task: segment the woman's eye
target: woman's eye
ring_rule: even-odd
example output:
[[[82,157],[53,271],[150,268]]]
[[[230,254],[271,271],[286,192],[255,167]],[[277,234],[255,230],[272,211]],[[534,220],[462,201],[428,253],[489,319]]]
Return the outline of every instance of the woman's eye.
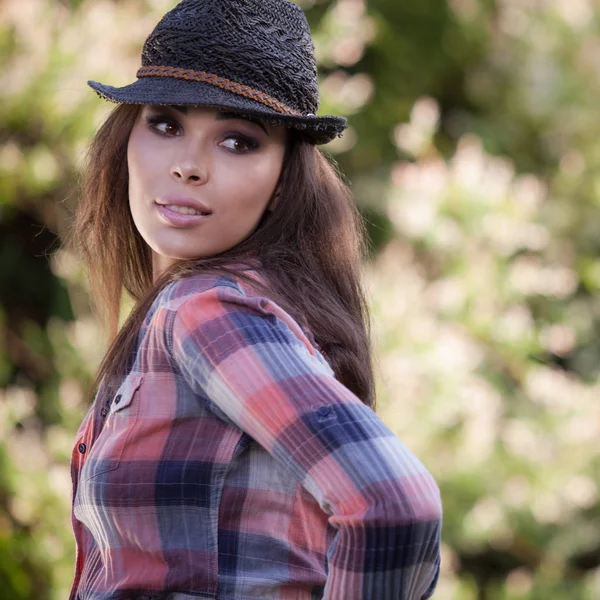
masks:
[[[225,147],[234,152],[239,153],[244,153],[255,149],[258,145],[254,140],[248,139],[244,137],[236,136],[230,136],[225,139],[221,144]]]
[[[176,136],[179,132],[179,128],[178,124],[167,118],[163,116],[152,116],[147,119],[147,121],[152,128],[156,130],[161,134],[167,136]]]

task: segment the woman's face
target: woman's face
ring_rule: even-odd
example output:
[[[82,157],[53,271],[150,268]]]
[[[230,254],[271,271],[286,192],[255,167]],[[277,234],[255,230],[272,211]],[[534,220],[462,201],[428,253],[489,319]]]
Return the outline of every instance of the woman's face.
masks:
[[[134,126],[128,143],[129,203],[134,222],[141,235],[152,250],[154,277],[175,261],[217,255],[239,244],[253,232],[266,209],[273,209],[273,199],[282,166],[285,149],[285,130],[232,114],[208,108],[144,106]]]

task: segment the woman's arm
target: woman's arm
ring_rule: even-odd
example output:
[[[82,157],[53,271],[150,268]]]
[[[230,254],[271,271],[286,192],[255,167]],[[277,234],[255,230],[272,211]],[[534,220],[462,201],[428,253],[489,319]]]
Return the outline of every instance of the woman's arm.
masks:
[[[329,522],[338,532],[328,552],[328,575],[324,598],[330,600],[422,600],[432,595],[439,574],[441,521],[442,513],[439,489],[423,465],[368,407],[334,377],[284,321],[282,309],[265,297],[246,297],[241,289],[220,285],[188,298],[176,311],[167,339],[174,361],[191,387],[203,391],[220,410],[295,475],[329,516]]]

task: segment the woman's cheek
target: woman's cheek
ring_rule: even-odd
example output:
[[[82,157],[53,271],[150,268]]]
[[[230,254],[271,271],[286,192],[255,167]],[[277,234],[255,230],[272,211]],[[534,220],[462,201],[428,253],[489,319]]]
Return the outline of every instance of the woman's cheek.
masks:
[[[162,152],[150,143],[142,144],[137,154],[139,160],[137,166],[138,170],[144,175],[144,179],[148,179],[158,174],[161,161],[167,160],[166,153],[164,150]]]
[[[155,137],[149,132],[144,130],[139,126],[133,131],[128,150],[128,154],[136,175],[144,179],[149,175],[155,173],[159,165],[160,161],[166,159],[166,149],[157,147]]]

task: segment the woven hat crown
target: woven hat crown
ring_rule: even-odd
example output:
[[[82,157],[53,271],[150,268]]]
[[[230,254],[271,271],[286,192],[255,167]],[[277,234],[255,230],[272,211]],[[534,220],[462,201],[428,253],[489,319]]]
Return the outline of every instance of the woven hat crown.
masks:
[[[142,65],[137,74],[137,81],[122,87],[115,87],[91,80],[87,83],[103,98],[118,103],[182,105],[207,106],[256,117],[272,124],[297,129],[307,141],[315,144],[326,143],[341,135],[348,123],[344,117],[332,115],[316,115],[320,104],[314,48],[307,20],[299,6],[287,0],[184,0],[163,17],[146,40],[142,53]]]
[[[302,9],[297,5],[285,0],[184,0],[163,17],[145,42],[142,54],[142,68],[137,75],[156,73],[147,67],[169,67],[215,75],[259,91],[304,115],[318,113],[319,95],[314,49],[309,27]]]

